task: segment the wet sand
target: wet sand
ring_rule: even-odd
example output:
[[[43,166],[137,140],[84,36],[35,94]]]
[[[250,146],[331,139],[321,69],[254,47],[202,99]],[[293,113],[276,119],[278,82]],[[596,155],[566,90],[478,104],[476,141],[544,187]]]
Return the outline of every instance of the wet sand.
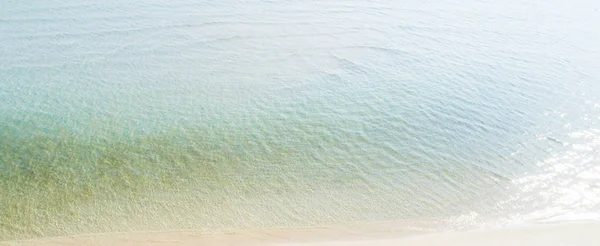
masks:
[[[370,245],[388,246],[395,245],[459,245],[464,246],[487,245],[543,245],[548,246],[571,245],[600,245],[600,222],[579,222],[575,223],[543,224],[460,232],[432,232],[419,229],[407,230],[406,225],[398,226],[382,225],[382,227],[360,231],[352,227],[299,229],[293,230],[276,230],[252,231],[218,234],[208,234],[192,231],[152,232],[118,233],[46,238],[2,243],[4,245],[20,246],[39,245],[43,246],[58,245],[115,245],[119,246],[142,245],[268,245],[291,246],[332,246],[351,245],[355,246]]]

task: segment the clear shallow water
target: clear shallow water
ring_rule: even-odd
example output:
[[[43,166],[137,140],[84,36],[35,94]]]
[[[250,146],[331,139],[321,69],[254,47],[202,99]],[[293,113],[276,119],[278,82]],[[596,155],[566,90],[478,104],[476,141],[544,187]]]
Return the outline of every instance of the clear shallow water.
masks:
[[[600,28],[600,5],[593,1],[449,1],[442,2],[342,1],[308,2],[246,1],[197,2],[184,0],[165,2],[28,1],[0,3],[0,240],[99,232],[192,229],[215,232],[251,228],[316,226],[381,221],[433,219],[448,227],[472,227],[545,220],[600,219]]]

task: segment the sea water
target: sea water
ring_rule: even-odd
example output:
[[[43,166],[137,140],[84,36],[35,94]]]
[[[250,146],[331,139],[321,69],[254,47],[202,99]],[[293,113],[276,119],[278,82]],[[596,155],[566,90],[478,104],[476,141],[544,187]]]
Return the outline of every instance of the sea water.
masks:
[[[458,0],[440,1],[335,0],[323,1],[224,1],[156,0],[108,1],[39,0],[0,2],[0,241],[38,237],[109,232],[191,229],[212,232],[268,228],[288,228],[356,224],[379,221],[433,220],[446,227],[456,228],[554,220],[600,219],[600,2],[591,0],[515,1]]]

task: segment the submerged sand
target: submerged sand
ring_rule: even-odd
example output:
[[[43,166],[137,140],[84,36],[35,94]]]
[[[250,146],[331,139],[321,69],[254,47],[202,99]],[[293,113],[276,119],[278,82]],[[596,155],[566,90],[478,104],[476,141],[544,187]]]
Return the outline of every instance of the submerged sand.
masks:
[[[138,245],[266,245],[293,246],[339,246],[343,245],[360,246],[373,245],[377,246],[406,245],[434,246],[449,245],[474,246],[479,245],[497,246],[514,245],[537,245],[552,246],[567,245],[596,246],[600,245],[600,222],[579,222],[575,223],[543,224],[461,232],[451,232],[435,233],[420,231],[397,231],[393,228],[379,228],[378,230],[361,232],[346,228],[321,228],[290,230],[275,230],[221,234],[207,234],[191,231],[153,232],[119,233],[47,238],[32,240],[9,242],[3,244],[8,245],[21,246],[38,245],[44,246],[55,245],[115,245],[119,246]]]

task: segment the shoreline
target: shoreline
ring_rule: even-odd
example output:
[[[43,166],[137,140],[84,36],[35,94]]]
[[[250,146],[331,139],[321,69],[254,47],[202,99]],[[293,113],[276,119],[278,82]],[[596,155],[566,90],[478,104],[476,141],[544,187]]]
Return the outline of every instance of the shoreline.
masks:
[[[177,242],[190,241],[204,245],[221,245],[225,242],[237,242],[233,245],[260,245],[278,243],[288,243],[293,242],[302,243],[332,241],[343,239],[372,239],[395,238],[401,235],[405,236],[431,233],[439,230],[433,227],[439,223],[433,220],[412,221],[374,222],[342,225],[292,228],[272,228],[248,229],[220,232],[210,232],[194,230],[139,231],[97,233],[62,236],[55,236],[5,241],[0,241],[0,246],[7,245],[112,245],[131,245],[119,243],[136,239],[160,242],[172,241],[171,239],[178,238]]]
[[[479,230],[440,232],[414,229],[410,230],[407,224],[375,223],[366,227],[347,226],[294,229],[281,229],[257,230],[215,234],[210,234],[194,231],[130,232],[82,235],[42,238],[16,241],[0,242],[0,245],[20,246],[39,245],[45,246],[54,245],[115,245],[119,246],[140,245],[250,245],[306,246],[377,245],[385,246],[392,245],[463,245],[467,246],[484,245],[543,245],[548,246],[571,245],[596,245],[600,240],[600,221],[579,221],[569,222],[521,225]]]

